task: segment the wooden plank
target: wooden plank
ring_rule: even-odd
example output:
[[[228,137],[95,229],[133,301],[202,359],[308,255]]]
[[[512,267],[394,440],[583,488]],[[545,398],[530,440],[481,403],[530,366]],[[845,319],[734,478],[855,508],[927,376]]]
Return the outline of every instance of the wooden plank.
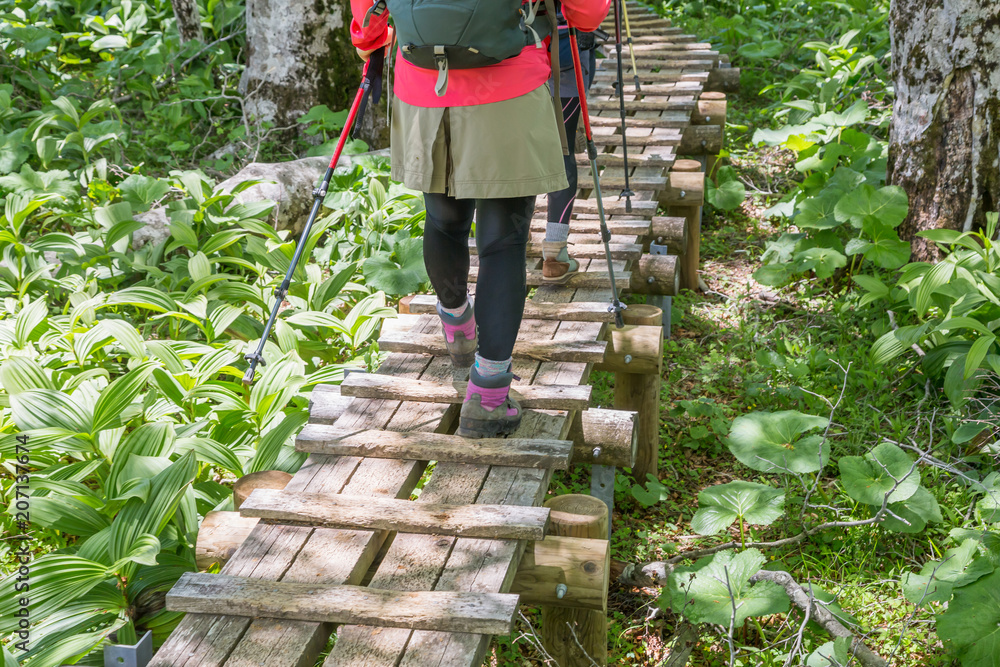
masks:
[[[605,268],[605,271],[586,271],[572,275],[562,286],[571,288],[581,288],[610,286],[610,280]],[[528,270],[526,277],[528,286],[541,286],[549,284],[543,279],[542,270]],[[631,284],[631,273],[627,271],[616,271],[615,278],[619,290],[628,289]],[[469,282],[476,282],[478,275],[478,267],[472,266],[470,269]],[[543,407],[537,405],[533,407]]]
[[[380,430],[354,430],[312,424],[305,426],[296,439],[296,450],[329,455],[405,459],[489,465],[504,465],[531,468],[567,469],[572,452],[573,441],[523,438],[494,438],[470,439],[452,435],[416,432],[400,432]]]
[[[290,522],[294,525],[304,524],[346,529],[381,530],[438,535],[455,535],[496,539],[543,539],[548,521],[548,511],[543,508],[494,505],[467,505],[416,503],[403,499],[297,492],[273,489],[255,489],[240,508],[241,515],[274,522]]]
[[[280,582],[218,574],[185,572],[166,596],[166,608],[170,611],[197,613],[221,613],[238,616],[334,623],[365,623],[379,626],[470,633],[509,634],[518,605],[518,596],[509,594],[449,592],[404,592],[349,585],[319,585],[308,583]]]
[[[612,235],[621,235],[644,236],[650,233],[650,223],[648,219],[633,219],[631,220],[607,220],[607,226]],[[586,219],[582,218],[574,218],[571,224],[571,233],[597,234],[601,227],[598,219]],[[544,216],[540,219],[533,219],[531,225],[531,232],[546,232],[546,223]],[[580,211],[576,211],[574,215],[579,215]]]
[[[644,250],[641,244],[633,243],[615,243],[613,238],[609,244],[609,248],[613,259],[628,259],[637,260]],[[605,252],[603,244],[598,247],[586,247],[592,244],[587,244],[583,247],[571,247],[569,251],[573,258],[605,258]],[[527,244],[527,258],[539,258],[543,256],[542,240],[532,241]],[[470,239],[470,253],[477,254],[477,249],[474,241]],[[571,233],[569,241],[571,246],[580,241],[574,241]],[[600,242],[599,238],[591,240],[593,242]],[[400,350],[391,350],[384,348],[389,351],[402,351]]]
[[[521,338],[516,341],[513,352],[514,357],[527,358],[539,361],[573,361],[589,363],[598,363],[604,360],[606,343],[597,341],[561,341],[557,343],[550,340],[542,340]],[[442,335],[413,333],[409,332],[393,332],[379,336],[379,349],[391,352],[430,354],[436,356],[448,356],[448,352]]]
[[[341,386],[343,394],[366,398],[380,398],[392,400],[415,401],[430,403],[441,403],[460,404],[464,401],[467,383],[463,381],[446,384],[374,374],[351,374]],[[586,385],[550,385],[544,386],[514,385],[510,393],[525,408],[555,409],[559,410],[584,409],[589,405],[590,387]]]
[[[633,199],[630,213],[637,216],[642,215],[647,215],[651,217],[657,212],[658,204],[654,201],[642,201]],[[624,200],[617,197],[605,196],[602,199],[605,214],[626,213]],[[577,199],[574,204],[574,211],[581,213],[599,213],[596,198]],[[536,204],[536,212],[547,211],[547,203],[543,200]]]
[[[662,154],[629,154],[628,161],[630,167],[647,166],[656,167],[662,169],[669,168],[674,160],[673,151]],[[624,159],[622,155],[615,153],[598,153],[597,160],[598,166],[619,167],[624,167]],[[577,155],[576,161],[578,166],[590,166],[590,160],[585,154]],[[539,200],[539,205],[544,204],[545,200]]]
[[[629,146],[639,147],[644,146],[678,146],[682,143],[683,137],[679,132],[665,136],[649,136],[643,137],[628,135],[627,136]],[[622,139],[620,134],[612,134],[614,135],[595,136],[594,140],[596,146],[617,146],[622,145]]]
[[[641,100],[627,99],[625,103],[626,111],[658,110],[671,111],[695,111],[696,103],[692,100],[665,101],[661,98],[645,98]],[[611,99],[596,99],[588,102],[588,107],[594,110],[602,110],[619,111],[620,107],[617,98]]]
[[[613,322],[613,314],[608,311],[609,303],[602,302],[544,303],[531,300],[526,302],[523,318],[528,319],[563,321]],[[417,295],[410,303],[411,312],[420,313],[436,313],[436,297],[429,295]]]

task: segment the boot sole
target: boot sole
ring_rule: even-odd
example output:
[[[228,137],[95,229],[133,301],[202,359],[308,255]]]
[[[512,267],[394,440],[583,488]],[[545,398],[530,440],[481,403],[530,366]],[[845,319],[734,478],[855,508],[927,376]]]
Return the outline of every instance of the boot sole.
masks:
[[[573,276],[579,273],[579,269],[575,271],[572,271],[555,278],[551,278],[543,276],[542,281],[547,284],[561,284],[566,282]]]
[[[475,362],[475,350],[471,351],[471,352],[463,354],[456,354],[450,353],[451,361],[454,368],[469,369]]]
[[[516,421],[498,420],[481,420],[466,418],[461,418],[459,427],[456,431],[456,435],[466,438],[489,438],[509,435],[516,431],[522,418],[518,417]]]

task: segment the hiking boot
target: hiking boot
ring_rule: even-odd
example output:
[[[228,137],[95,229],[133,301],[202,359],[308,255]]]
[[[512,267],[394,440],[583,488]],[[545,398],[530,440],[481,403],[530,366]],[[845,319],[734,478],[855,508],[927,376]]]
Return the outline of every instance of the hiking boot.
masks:
[[[467,386],[467,394],[461,409],[460,424],[455,434],[468,438],[488,438],[511,434],[516,430],[521,420],[522,412],[520,405],[509,395],[510,385],[515,376],[509,372],[484,378],[479,375],[474,365],[470,370],[470,379]]]
[[[453,316],[443,311],[441,303],[437,303],[437,309],[442,325],[447,350],[451,358],[453,368],[457,370],[467,369],[474,364],[478,341],[476,324],[473,305],[470,299],[467,303],[465,311],[460,316]]]
[[[556,242],[543,241],[543,257],[542,280],[547,283],[563,283],[579,271],[579,263],[568,256],[566,241]]]

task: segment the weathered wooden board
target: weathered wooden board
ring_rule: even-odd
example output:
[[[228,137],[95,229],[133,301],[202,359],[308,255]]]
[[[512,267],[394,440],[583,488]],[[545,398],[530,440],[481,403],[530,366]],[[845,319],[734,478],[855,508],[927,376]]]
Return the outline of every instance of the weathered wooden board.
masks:
[[[607,322],[613,322],[613,315],[609,310],[609,304],[605,302],[548,303],[529,300],[525,304],[524,319],[532,319],[562,321]],[[417,295],[410,303],[411,312],[420,313],[436,313],[436,297],[429,295]]]
[[[422,460],[487,465],[504,465],[517,467],[567,469],[574,444],[568,440],[517,438],[494,438],[470,439],[452,435],[418,432],[400,432],[380,430],[355,430],[312,424],[305,427],[296,438],[296,450],[329,455]]]
[[[403,499],[298,492],[270,489],[255,489],[240,508],[241,515],[276,522],[289,522],[335,528],[369,530],[387,530],[400,532],[477,537],[493,539],[543,539],[548,521],[548,511],[543,508],[494,505],[463,505],[416,503]]]
[[[518,596],[512,594],[445,592],[404,592],[349,585],[336,586],[274,581],[218,574],[186,572],[166,595],[166,609],[176,611],[334,623],[363,623],[380,626],[455,632],[505,634],[511,631],[518,604]]]
[[[513,352],[514,357],[525,358],[541,361],[573,361],[589,363],[598,363],[603,361],[607,344],[600,341],[559,341],[528,339],[521,338],[516,342]],[[429,354],[437,356],[449,356],[443,335],[413,333],[409,332],[393,332],[379,337],[379,349],[391,352]]]
[[[599,287],[610,286],[610,279],[606,271],[585,271],[570,276],[563,285],[572,288]],[[544,280],[541,270],[528,270],[526,278],[528,286],[539,286],[551,284]],[[615,280],[620,290],[628,289],[631,284],[631,274],[626,271],[616,271]],[[470,267],[469,282],[476,282],[478,277],[478,267]]]
[[[466,382],[456,382],[449,384],[408,379],[377,374],[351,374],[342,385],[342,392],[346,395],[368,398],[436,403],[462,404],[466,394]],[[513,385],[510,393],[525,408],[554,409],[559,410],[584,409],[589,405],[590,387],[585,385]]]

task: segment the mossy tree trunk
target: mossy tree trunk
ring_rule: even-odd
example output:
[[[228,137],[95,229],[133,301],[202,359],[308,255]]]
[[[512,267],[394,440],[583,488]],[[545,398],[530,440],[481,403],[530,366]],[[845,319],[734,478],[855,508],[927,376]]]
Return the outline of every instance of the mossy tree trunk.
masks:
[[[199,11],[196,0],[171,0],[179,33],[182,43],[193,40],[202,41],[203,36]]]
[[[335,111],[349,106],[359,82],[363,65],[350,41],[349,29],[351,17],[349,0],[246,0],[248,54],[246,68],[240,82],[240,89],[244,96],[244,110],[252,124],[272,123],[280,138],[288,140],[300,134],[297,119],[312,107],[322,104]]]
[[[911,242],[915,260],[937,259],[936,247],[915,236],[918,231],[940,228],[969,230],[983,225],[986,213],[1000,208],[1000,13],[998,0],[892,0],[890,10],[893,78],[896,95],[891,123],[888,168],[889,181],[904,188],[909,196],[909,215],[899,229],[901,238]]]

